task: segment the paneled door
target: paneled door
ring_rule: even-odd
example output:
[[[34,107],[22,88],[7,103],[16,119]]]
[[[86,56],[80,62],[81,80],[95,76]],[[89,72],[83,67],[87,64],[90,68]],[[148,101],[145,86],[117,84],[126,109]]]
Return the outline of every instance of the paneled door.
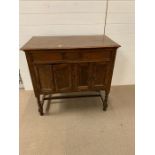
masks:
[[[76,70],[75,68],[76,73],[75,80],[74,80],[76,84],[76,88],[78,91],[87,90],[97,90],[105,88],[106,85],[108,81],[107,82],[106,78],[108,75],[107,69],[108,65],[106,62],[82,62],[84,63],[80,63],[76,64]]]
[[[101,89],[105,88],[106,85],[108,81],[107,82],[108,70],[108,64],[105,62],[97,62],[93,64],[93,68],[92,70],[93,72],[92,77],[93,75],[92,80],[93,78],[92,83],[93,89]]]
[[[38,90],[43,93],[50,92],[64,92],[71,91],[72,87],[72,75],[71,64],[39,64],[35,65],[36,76],[38,85]]]
[[[41,93],[51,92],[55,90],[54,82],[53,77],[52,65],[48,64],[50,65],[46,64],[36,64],[34,67],[35,71],[37,86],[37,90]]]
[[[37,81],[38,90],[41,92],[68,92],[72,90],[74,91],[93,90],[103,89],[106,85],[107,83],[106,78],[108,75],[107,70],[108,65],[106,63],[92,62],[84,62],[80,63],[70,63],[62,64],[64,63],[50,64],[43,64],[35,65],[35,66]]]
[[[67,64],[56,64],[52,65],[53,70],[54,82],[56,91],[64,92],[67,91],[71,91],[72,89],[72,83],[73,85],[72,78],[72,65],[68,63],[69,64],[65,63]]]
[[[75,65],[75,70],[76,74],[75,78],[76,88],[78,91],[87,90],[91,88],[92,72],[92,64],[87,62],[82,62],[84,63],[79,63]]]

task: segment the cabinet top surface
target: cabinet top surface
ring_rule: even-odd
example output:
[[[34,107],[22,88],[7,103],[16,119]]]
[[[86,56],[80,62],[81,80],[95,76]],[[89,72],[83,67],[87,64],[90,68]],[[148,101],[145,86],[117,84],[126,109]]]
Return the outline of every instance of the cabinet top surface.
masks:
[[[96,35],[92,36],[35,36],[30,39],[30,40],[20,49],[24,51],[35,50],[41,50],[58,49],[73,49],[90,48],[98,48],[115,47],[120,47],[120,45],[110,39],[109,37],[101,35]]]

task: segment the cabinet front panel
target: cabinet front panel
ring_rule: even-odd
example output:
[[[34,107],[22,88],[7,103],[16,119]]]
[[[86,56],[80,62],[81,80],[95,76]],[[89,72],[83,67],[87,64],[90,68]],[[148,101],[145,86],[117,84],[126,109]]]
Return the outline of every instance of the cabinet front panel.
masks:
[[[79,49],[73,50],[74,49],[70,50],[58,52],[54,51],[36,51],[31,53],[32,63],[35,69],[35,71],[37,82],[35,83],[39,92],[69,92],[73,91],[94,90],[98,90],[106,88],[110,83],[107,79],[112,77],[110,76],[112,73],[111,71],[112,55],[114,51],[115,50],[109,49]]]
[[[88,90],[88,89],[90,86],[90,79],[91,79],[90,75],[91,77],[90,72],[90,64],[88,63],[78,63],[80,64],[76,64],[76,84],[77,84],[76,86],[78,90]]]
[[[55,83],[56,91],[68,91],[72,89],[72,75],[71,64],[54,64],[53,67],[54,83]]]
[[[46,92],[55,90],[54,89],[53,79],[52,70],[52,66],[50,65],[35,65],[35,68],[37,80],[37,84],[38,88],[41,92]]]
[[[43,51],[36,51],[31,53],[33,61],[33,62],[38,63],[38,62],[45,63],[59,62],[61,63],[69,61],[76,61],[74,62],[81,61],[85,61],[83,62],[89,61],[87,62],[96,61],[111,61],[112,55],[113,50],[111,49],[77,49],[73,50],[69,50],[65,51],[65,50],[58,51],[56,52],[55,50]]]
[[[93,86],[95,89],[100,88],[104,88],[105,87],[107,83],[106,82],[106,78],[108,77],[107,70],[108,64],[104,63],[95,63],[93,66]]]
[[[31,54],[34,62],[42,62],[57,61],[61,61],[63,59],[61,53],[48,51],[37,51]]]
[[[111,52],[109,51],[105,51],[101,50],[91,51],[92,50],[84,52],[81,54],[82,61],[83,60],[88,61],[86,60],[92,61],[90,60],[95,61],[110,61],[111,59]]]

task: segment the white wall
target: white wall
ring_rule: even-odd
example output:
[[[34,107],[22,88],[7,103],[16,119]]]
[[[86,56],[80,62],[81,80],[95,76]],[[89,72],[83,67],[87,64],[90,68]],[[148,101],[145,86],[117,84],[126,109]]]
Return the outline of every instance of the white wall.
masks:
[[[21,0],[20,3],[20,47],[34,35],[80,35],[103,34],[104,21],[105,5],[106,0],[100,1],[78,1],[74,0],[70,1],[56,1],[30,0]],[[107,23],[106,35],[107,35],[122,46],[118,51],[116,61],[113,78],[112,85],[121,85],[134,84],[134,0],[126,0],[122,1],[114,0],[109,0],[109,10]],[[27,64],[24,53],[20,51],[20,66],[21,74],[24,84],[25,90],[31,90],[32,86],[29,73]]]

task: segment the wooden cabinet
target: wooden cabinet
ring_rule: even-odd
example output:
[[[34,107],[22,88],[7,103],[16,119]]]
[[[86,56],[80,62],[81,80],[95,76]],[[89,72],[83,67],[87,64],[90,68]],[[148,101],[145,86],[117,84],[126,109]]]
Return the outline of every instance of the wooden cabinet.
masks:
[[[105,90],[106,93],[105,98],[103,101],[103,109],[106,110],[107,106],[107,100],[110,89],[112,76],[117,48],[120,46],[107,37],[105,36],[73,36],[71,37],[34,37],[25,45],[21,48],[26,54],[35,94],[37,98],[39,109],[40,114],[43,115],[43,101],[48,98],[44,97],[42,101],[40,99],[40,95],[45,95],[56,93],[72,92],[87,91],[96,91]]]

